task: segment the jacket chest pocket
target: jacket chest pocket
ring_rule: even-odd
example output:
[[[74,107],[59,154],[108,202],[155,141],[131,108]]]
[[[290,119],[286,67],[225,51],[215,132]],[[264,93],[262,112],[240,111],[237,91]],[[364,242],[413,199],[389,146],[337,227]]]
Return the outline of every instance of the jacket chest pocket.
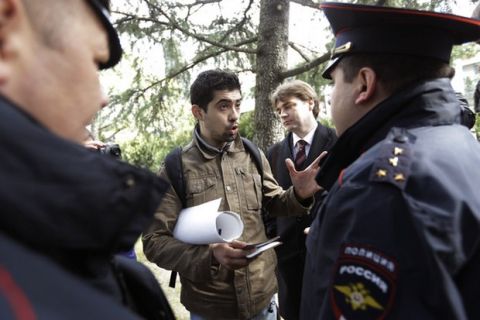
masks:
[[[261,178],[259,174],[246,172],[243,168],[238,168],[237,173],[240,176],[241,182],[243,186],[247,208],[249,210],[258,210],[261,208],[262,194],[262,189]]]
[[[198,205],[217,198],[217,194],[216,189],[217,180],[215,176],[211,177],[192,178],[187,180],[186,185],[186,193],[187,205],[190,206]]]

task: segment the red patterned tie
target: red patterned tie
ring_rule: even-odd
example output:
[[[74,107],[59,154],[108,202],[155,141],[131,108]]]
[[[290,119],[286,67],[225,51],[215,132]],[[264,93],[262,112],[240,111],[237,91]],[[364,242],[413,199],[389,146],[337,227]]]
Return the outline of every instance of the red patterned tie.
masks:
[[[297,153],[294,161],[295,165],[295,167],[297,170],[301,169],[306,159],[305,147],[307,143],[303,140],[299,140],[296,145],[297,147]]]

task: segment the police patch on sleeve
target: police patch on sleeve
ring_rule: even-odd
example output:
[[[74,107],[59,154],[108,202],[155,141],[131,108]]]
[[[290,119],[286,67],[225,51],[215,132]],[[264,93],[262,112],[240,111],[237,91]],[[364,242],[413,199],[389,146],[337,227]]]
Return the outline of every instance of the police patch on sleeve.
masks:
[[[388,314],[393,303],[396,290],[396,284],[397,264],[393,259],[388,257],[374,248],[368,246],[355,244],[345,244],[341,250],[335,271],[330,296],[333,311],[336,319],[349,319],[361,320],[384,319]]]

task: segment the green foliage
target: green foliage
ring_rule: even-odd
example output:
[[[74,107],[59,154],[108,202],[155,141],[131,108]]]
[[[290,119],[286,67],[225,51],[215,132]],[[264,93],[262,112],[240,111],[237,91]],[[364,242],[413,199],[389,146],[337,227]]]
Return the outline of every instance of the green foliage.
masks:
[[[334,125],[331,119],[330,118],[326,119],[328,118],[323,118],[318,121],[322,124],[322,125],[327,127],[334,128]]]
[[[241,114],[240,120],[239,127],[240,134],[241,136],[251,140],[253,139],[254,131],[254,123],[253,121],[254,111],[248,111],[250,112],[245,112]]]
[[[185,146],[191,139],[191,130],[185,130],[183,131],[177,131],[173,136],[169,133],[157,134],[144,134],[139,136],[134,139],[125,142],[121,144],[122,154],[124,160],[132,164],[149,169],[154,172],[158,171],[162,164],[165,157],[170,151],[179,146]]]
[[[470,43],[460,46],[454,46],[453,51],[452,49],[451,61],[453,61],[459,59],[468,59],[473,57],[480,52],[478,44],[474,43]]]

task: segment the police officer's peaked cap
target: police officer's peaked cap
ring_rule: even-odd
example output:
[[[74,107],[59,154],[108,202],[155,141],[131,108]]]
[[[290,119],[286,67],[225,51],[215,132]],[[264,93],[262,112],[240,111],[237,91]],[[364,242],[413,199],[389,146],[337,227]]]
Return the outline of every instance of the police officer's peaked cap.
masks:
[[[110,55],[109,60],[99,66],[102,69],[106,69],[112,67],[117,64],[120,60],[123,52],[121,46],[119,38],[117,32],[110,21],[110,16],[109,11],[110,9],[109,0],[88,0],[87,2],[89,3],[95,12],[102,23],[106,30],[108,35]]]
[[[335,46],[332,52],[332,60],[324,72],[322,76],[330,80],[330,73],[341,58],[347,55],[357,53],[376,53],[410,55],[433,58],[449,63],[451,52],[453,46],[480,39],[480,21],[465,17],[448,14],[424,11],[386,7],[349,4],[343,3],[324,2],[320,6],[329,21],[336,38]]]

